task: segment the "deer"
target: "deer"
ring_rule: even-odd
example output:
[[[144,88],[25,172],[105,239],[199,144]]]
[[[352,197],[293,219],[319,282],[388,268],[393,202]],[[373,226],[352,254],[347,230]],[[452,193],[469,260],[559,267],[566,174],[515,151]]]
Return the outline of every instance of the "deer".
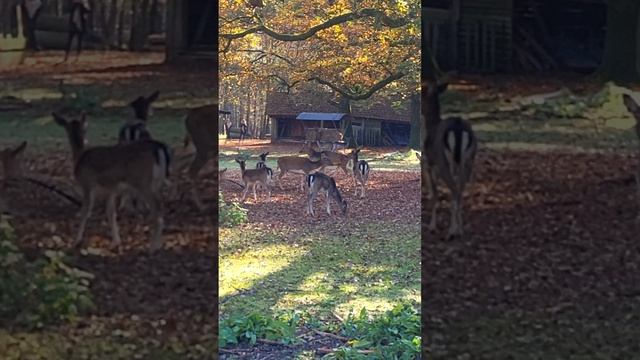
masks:
[[[421,159],[426,156],[426,169],[430,188],[430,195],[426,209],[431,209],[431,219],[429,225],[430,231],[435,231],[437,227],[436,222],[436,216],[438,196],[438,179],[443,180],[451,192],[452,198],[450,227],[448,233],[448,239],[463,235],[462,203],[465,186],[471,178],[475,156],[477,151],[477,142],[475,134],[470,123],[457,117],[442,119],[440,113],[440,104],[439,97],[448,87],[448,83],[440,84],[428,81],[423,92],[423,115],[427,130],[424,142],[424,154]]]
[[[635,128],[636,135],[640,141],[640,105],[628,94],[622,94],[623,102],[628,111],[632,114],[636,122]],[[635,178],[636,180],[637,195],[636,193],[638,208],[639,208],[638,213],[636,217],[636,222],[640,222],[640,163],[636,170]]]
[[[149,97],[140,96],[130,103],[128,105],[134,109],[134,118],[126,122],[119,130],[118,141],[119,144],[125,144],[140,140],[148,140],[152,138],[146,127],[147,120],[153,111],[151,106],[154,101],[156,101],[159,95],[159,91],[155,91]]]
[[[314,150],[311,144],[305,142],[302,149],[298,152],[302,153],[306,153],[311,161],[317,161],[324,157],[330,160],[331,164],[330,166],[335,166],[341,168],[346,175],[349,176],[349,172],[347,168],[348,164],[351,159],[351,155],[346,155],[338,152],[325,150],[326,151],[318,151]]]
[[[242,180],[244,184],[244,189],[241,201],[243,204],[250,187],[254,187],[253,188],[254,201],[257,201],[256,188],[257,185],[260,184],[265,187],[268,193],[267,201],[270,201],[271,191],[269,184],[269,177],[268,172],[266,167],[255,169],[246,169],[245,160],[238,159],[234,160],[240,165],[241,173]]]
[[[269,152],[264,152],[259,155],[259,159],[260,159],[256,164],[256,168],[266,167],[266,159],[269,154]]]
[[[196,152],[195,158],[190,165],[188,171],[191,184],[193,201],[201,212],[204,208],[197,189],[197,184],[198,174],[211,158],[217,156],[218,152],[217,142],[218,130],[218,106],[217,105],[207,105],[191,109],[185,119],[185,125],[187,132],[184,141],[185,149],[189,144],[189,142],[193,142]],[[216,167],[218,162],[214,162]]]
[[[328,214],[331,215],[330,204],[332,198],[338,205],[343,216],[345,216],[347,212],[347,202],[342,197],[333,178],[320,172],[316,172],[306,176],[306,183],[309,190],[306,206],[307,208],[307,215],[315,216],[313,209],[313,203],[317,195],[320,191],[324,191],[326,196],[326,209]]]
[[[278,183],[281,190],[283,190],[281,179],[288,172],[302,172],[303,175],[300,189],[304,191],[306,181],[305,180],[307,175],[314,171],[323,169],[327,166],[331,166],[331,160],[324,158],[314,162],[307,158],[295,156],[284,156],[277,159],[277,167],[280,171],[278,178]]]
[[[170,151],[168,146],[155,140],[145,140],[123,145],[100,146],[85,148],[85,137],[87,126],[86,114],[82,113],[79,119],[68,120],[64,117],[54,112],[52,115],[57,125],[61,126],[66,132],[71,148],[74,165],[73,176],[82,190],[83,197],[80,215],[81,219],[77,234],[71,246],[76,248],[82,245],[86,224],[91,215],[97,194],[104,194],[107,198],[106,210],[112,238],[111,249],[118,248],[121,243],[117,220],[116,198],[122,189],[134,189],[146,202],[150,207],[150,216],[153,220],[153,228],[150,249],[153,253],[162,247],[162,233],[164,225],[163,214],[163,207],[160,191],[165,179],[169,177],[170,159]]]
[[[360,184],[361,192],[360,198],[365,198],[365,189],[368,178],[369,177],[370,169],[368,162],[364,160],[358,160],[358,155],[362,148],[356,148],[352,153],[352,173],[354,178],[355,186],[355,194],[357,197],[358,191],[358,184]]]
[[[9,179],[20,177],[22,174],[22,161],[19,159],[24,152],[27,146],[27,141],[23,141],[20,145],[16,146],[15,148],[11,147],[0,150],[0,161],[3,167],[3,178],[5,181]]]

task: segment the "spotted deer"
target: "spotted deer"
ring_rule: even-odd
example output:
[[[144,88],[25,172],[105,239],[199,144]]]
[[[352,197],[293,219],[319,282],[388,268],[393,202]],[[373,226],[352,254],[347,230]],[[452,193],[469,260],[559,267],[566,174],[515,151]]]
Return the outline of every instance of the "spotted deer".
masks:
[[[316,172],[306,176],[306,182],[308,190],[308,195],[306,205],[308,215],[315,216],[313,209],[313,203],[319,192],[324,191],[326,196],[326,210],[329,215],[331,214],[330,205],[332,199],[337,203],[343,216],[347,214],[347,202],[342,197],[333,178],[320,172]]]
[[[338,152],[325,150],[326,151],[316,151],[311,143],[305,142],[302,149],[301,148],[300,153],[306,153],[311,161],[318,161],[322,158],[326,158],[330,160],[331,164],[328,166],[334,166],[338,168],[342,169],[345,175],[349,176],[349,172],[347,168],[348,164],[351,159],[351,155],[346,155]]]
[[[277,162],[277,167],[280,171],[278,178],[278,184],[281,190],[282,188],[282,179],[286,173],[290,172],[303,174],[301,185],[301,190],[304,190],[306,182],[306,176],[314,171],[323,169],[327,166],[331,166],[331,160],[324,158],[314,162],[307,158],[295,156],[286,156],[278,158]]]
[[[453,118],[441,119],[439,97],[446,89],[448,84],[438,84],[429,81],[422,93],[423,99],[423,116],[426,123],[426,137],[424,145],[423,159],[426,155],[426,167],[428,182],[430,186],[430,197],[427,203],[427,209],[431,209],[431,219],[429,225],[431,231],[436,230],[436,215],[438,196],[438,179],[444,180],[452,195],[451,219],[448,237],[462,236],[463,232],[462,202],[465,186],[470,180],[477,149],[477,141],[471,125],[466,121],[460,118]]]
[[[636,121],[635,128],[635,133],[640,141],[640,106],[633,97],[627,94],[622,94],[623,102],[629,112],[632,114]],[[639,210],[635,220],[640,223],[640,164],[637,164],[636,175],[635,174],[637,192],[636,196]]]
[[[254,188],[253,189],[254,201],[257,201],[256,188],[258,184],[265,187],[267,191],[268,195],[267,201],[270,201],[271,191],[269,184],[269,178],[268,171],[266,167],[255,169],[246,169],[245,160],[236,159],[236,162],[240,165],[241,173],[241,177],[244,184],[244,189],[242,197],[240,202],[244,202],[245,199],[250,187]]]
[[[73,243],[73,247],[79,247],[83,242],[83,237],[87,222],[91,214],[97,195],[106,195],[107,199],[106,211],[112,237],[112,248],[118,247],[121,243],[117,220],[116,197],[124,189],[134,189],[150,207],[150,216],[153,221],[150,251],[157,251],[162,245],[162,233],[164,225],[163,214],[163,207],[160,191],[165,179],[169,177],[170,158],[168,146],[160,142],[152,140],[146,140],[124,145],[100,146],[85,148],[85,137],[87,126],[86,115],[82,114],[80,119],[69,120],[53,112],[54,121],[65,130],[71,147],[74,164],[74,178],[82,190],[83,197],[80,224],[77,235]]]
[[[256,167],[257,169],[262,168],[266,168],[268,175],[269,184],[270,183],[272,183],[273,179],[273,170],[266,165],[266,159],[270,152],[260,153],[259,158],[260,160],[256,163]]]
[[[361,198],[365,198],[365,192],[366,184],[368,180],[370,169],[369,165],[367,161],[358,159],[358,155],[362,148],[357,148],[352,153],[352,162],[353,160],[352,169],[352,173],[354,178],[355,184],[355,193],[357,197],[358,191],[358,185],[360,185],[361,193]]]
[[[196,150],[196,155],[190,166],[188,171],[191,182],[191,189],[193,200],[199,210],[204,209],[197,187],[198,174],[211,158],[217,157],[218,151],[217,143],[218,133],[218,105],[207,105],[191,109],[188,114],[185,120],[185,125],[187,132],[184,142],[186,148],[191,140]],[[217,172],[217,162],[214,163]]]

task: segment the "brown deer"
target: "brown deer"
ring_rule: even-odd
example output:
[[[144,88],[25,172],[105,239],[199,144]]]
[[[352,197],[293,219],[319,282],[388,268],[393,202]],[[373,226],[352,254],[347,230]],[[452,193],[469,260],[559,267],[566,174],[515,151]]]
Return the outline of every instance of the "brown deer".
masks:
[[[628,111],[632,114],[636,121],[635,128],[636,135],[640,141],[640,106],[631,96],[627,94],[622,94],[623,101]],[[640,222],[640,164],[637,166],[635,178],[636,180],[637,194],[636,196],[639,209],[636,219],[637,222]]]
[[[281,180],[287,172],[302,173],[303,175],[301,185],[301,190],[304,190],[307,175],[314,171],[324,169],[324,167],[332,165],[330,159],[323,158],[315,162],[307,158],[295,156],[285,156],[279,158],[277,161],[277,167],[280,171],[278,178],[278,182],[280,189],[283,189]]]
[[[236,159],[240,166],[242,180],[244,184],[244,189],[242,197],[240,202],[244,202],[245,199],[250,187],[254,188],[253,189],[254,201],[257,201],[256,188],[258,184],[265,187],[268,193],[268,197],[267,201],[270,201],[271,191],[269,184],[269,173],[268,168],[264,167],[256,169],[246,169],[245,160]]]
[[[152,252],[158,250],[162,245],[162,233],[164,225],[162,203],[160,191],[165,179],[169,176],[170,157],[168,146],[162,143],[152,140],[140,141],[125,145],[99,146],[85,149],[85,136],[87,125],[86,116],[84,112],[79,119],[69,120],[53,112],[54,121],[65,130],[70,144],[74,161],[74,177],[82,189],[83,199],[81,214],[81,222],[73,246],[76,247],[82,244],[84,232],[98,194],[104,194],[108,197],[106,211],[111,230],[113,249],[121,244],[117,220],[116,205],[116,198],[122,189],[134,189],[150,207],[150,215],[153,220],[153,229],[150,248]]]
[[[450,118],[442,120],[440,114],[440,104],[439,97],[446,89],[448,84],[438,84],[431,82],[426,82],[426,92],[423,88],[423,114],[427,132],[424,147],[424,153],[426,157],[427,175],[430,187],[430,197],[427,203],[427,209],[431,209],[431,219],[429,227],[433,232],[436,228],[436,215],[438,196],[438,179],[442,179],[450,190],[452,195],[451,220],[448,237],[462,236],[463,232],[462,209],[462,202],[465,186],[470,180],[477,148],[477,140],[470,124],[461,118]]]
[[[197,185],[198,173],[207,163],[212,157],[217,157],[218,151],[217,143],[218,131],[218,104],[214,105],[208,105],[195,108],[190,110],[185,120],[185,125],[187,132],[184,143],[186,148],[191,140],[196,150],[196,155],[188,170],[192,185],[192,194],[194,202],[199,210],[203,210],[204,208],[198,192]],[[214,163],[217,171],[217,162]]]
[[[366,184],[368,180],[370,169],[368,162],[364,160],[358,160],[358,155],[362,148],[356,148],[352,153],[352,159],[353,163],[352,168],[352,173],[354,178],[355,184],[355,193],[357,197],[358,191],[358,184],[360,184],[361,192],[361,198],[365,198],[365,192]]]
[[[313,145],[307,142],[306,141],[299,153],[306,153],[311,161],[317,161],[323,158],[329,159],[331,163],[330,166],[335,166],[342,169],[345,174],[349,177],[349,172],[347,168],[348,164],[351,159],[351,155],[346,155],[338,152],[325,150],[326,151],[317,151],[313,149]]]
[[[313,204],[316,197],[320,191],[324,191],[326,195],[326,209],[328,214],[331,215],[330,206],[331,198],[337,203],[343,216],[347,214],[347,202],[342,197],[333,178],[320,172],[316,172],[306,176],[306,182],[309,192],[306,205],[307,209],[307,214],[310,215],[315,216],[313,209]]]

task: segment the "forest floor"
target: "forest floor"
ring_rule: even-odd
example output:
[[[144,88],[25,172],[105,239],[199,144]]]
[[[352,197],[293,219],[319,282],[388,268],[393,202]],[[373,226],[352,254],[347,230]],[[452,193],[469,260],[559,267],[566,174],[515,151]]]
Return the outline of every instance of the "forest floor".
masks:
[[[96,310],[69,323],[33,331],[17,328],[0,329],[0,359],[30,358],[37,359],[215,359],[217,346],[216,328],[215,223],[211,215],[216,199],[216,176],[211,176],[214,165],[202,170],[200,187],[209,210],[198,213],[187,194],[188,184],[183,174],[177,176],[180,197],[165,202],[164,248],[153,255],[148,253],[149,229],[141,215],[122,213],[118,218],[123,245],[119,253],[108,250],[110,237],[103,205],[98,201],[85,234],[86,244],[82,252],[69,251],[69,245],[78,225],[77,213],[79,208],[55,194],[30,183],[12,181],[6,190],[8,200],[18,213],[10,221],[16,231],[18,246],[33,257],[49,248],[65,251],[69,264],[95,275],[90,288]],[[0,98],[13,97],[23,100],[18,110],[0,111],[0,147],[14,146],[27,139],[28,146],[24,155],[25,170],[65,189],[72,189],[70,149],[64,131],[53,122],[50,112],[86,110],[89,122],[88,139],[90,145],[116,143],[119,126],[133,114],[127,104],[138,96],[161,90],[149,126],[153,136],[179,149],[185,133],[183,120],[189,107],[212,102],[215,91],[211,85],[215,68],[172,68],[162,64],[163,54],[153,53],[140,54],[88,52],[66,64],[56,64],[63,57],[61,52],[42,52],[27,59],[24,65],[16,69],[0,69]]]
[[[472,121],[480,143],[474,182],[467,189],[465,199],[466,236],[458,240],[445,241],[448,213],[441,210],[439,218],[440,230],[431,235],[423,228],[424,255],[423,280],[427,296],[422,301],[427,319],[424,359],[629,359],[638,357],[640,328],[640,285],[637,274],[640,267],[638,228],[635,218],[638,211],[634,176],[637,166],[637,139],[632,129],[635,122],[623,106],[619,88],[606,86],[606,93],[600,92],[602,86],[586,78],[470,77],[455,80],[444,100],[444,112],[486,112],[515,103],[518,97],[555,91],[568,86],[579,99],[567,96],[540,106],[529,106],[510,112],[497,112]],[[576,111],[595,94],[603,95],[604,101]],[[441,196],[440,207],[449,206],[448,196]]]
[[[391,309],[400,302],[409,302],[419,309],[420,297],[420,265],[419,261],[420,227],[420,182],[419,163],[413,152],[398,148],[376,149],[364,148],[359,157],[370,162],[371,170],[365,199],[356,196],[353,180],[337,168],[323,171],[334,177],[343,197],[348,203],[348,213],[344,218],[332,202],[332,216],[325,213],[323,196],[319,196],[315,204],[316,218],[307,216],[304,209],[307,195],[300,188],[302,175],[287,174],[282,181],[284,191],[274,185],[270,203],[266,201],[265,191],[258,191],[257,202],[250,193],[244,205],[248,212],[248,223],[220,229],[220,288],[221,318],[257,313],[272,316],[288,311],[298,312],[321,323],[335,323],[365,308],[373,316]],[[319,335],[309,328],[302,327],[296,337],[305,341],[297,345],[279,345],[260,343],[253,347],[243,345],[224,348],[223,359],[251,359],[318,358],[320,348],[334,348],[345,343],[329,336]],[[252,169],[259,153],[269,151],[268,163],[277,179],[276,159],[285,155],[299,155],[300,144],[271,144],[267,141],[243,141],[231,140],[220,145],[220,168],[229,168],[223,178],[241,183],[239,168],[234,159],[237,155],[251,156],[246,165]],[[226,201],[240,201],[242,189],[233,182],[221,180],[221,191]]]

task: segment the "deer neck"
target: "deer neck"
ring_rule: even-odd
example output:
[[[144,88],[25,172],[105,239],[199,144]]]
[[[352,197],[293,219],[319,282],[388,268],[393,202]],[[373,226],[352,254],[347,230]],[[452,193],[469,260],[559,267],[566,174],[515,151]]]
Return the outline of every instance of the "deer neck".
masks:
[[[69,133],[68,136],[72,154],[75,163],[78,160],[85,149],[85,141],[83,137],[76,134]]]

